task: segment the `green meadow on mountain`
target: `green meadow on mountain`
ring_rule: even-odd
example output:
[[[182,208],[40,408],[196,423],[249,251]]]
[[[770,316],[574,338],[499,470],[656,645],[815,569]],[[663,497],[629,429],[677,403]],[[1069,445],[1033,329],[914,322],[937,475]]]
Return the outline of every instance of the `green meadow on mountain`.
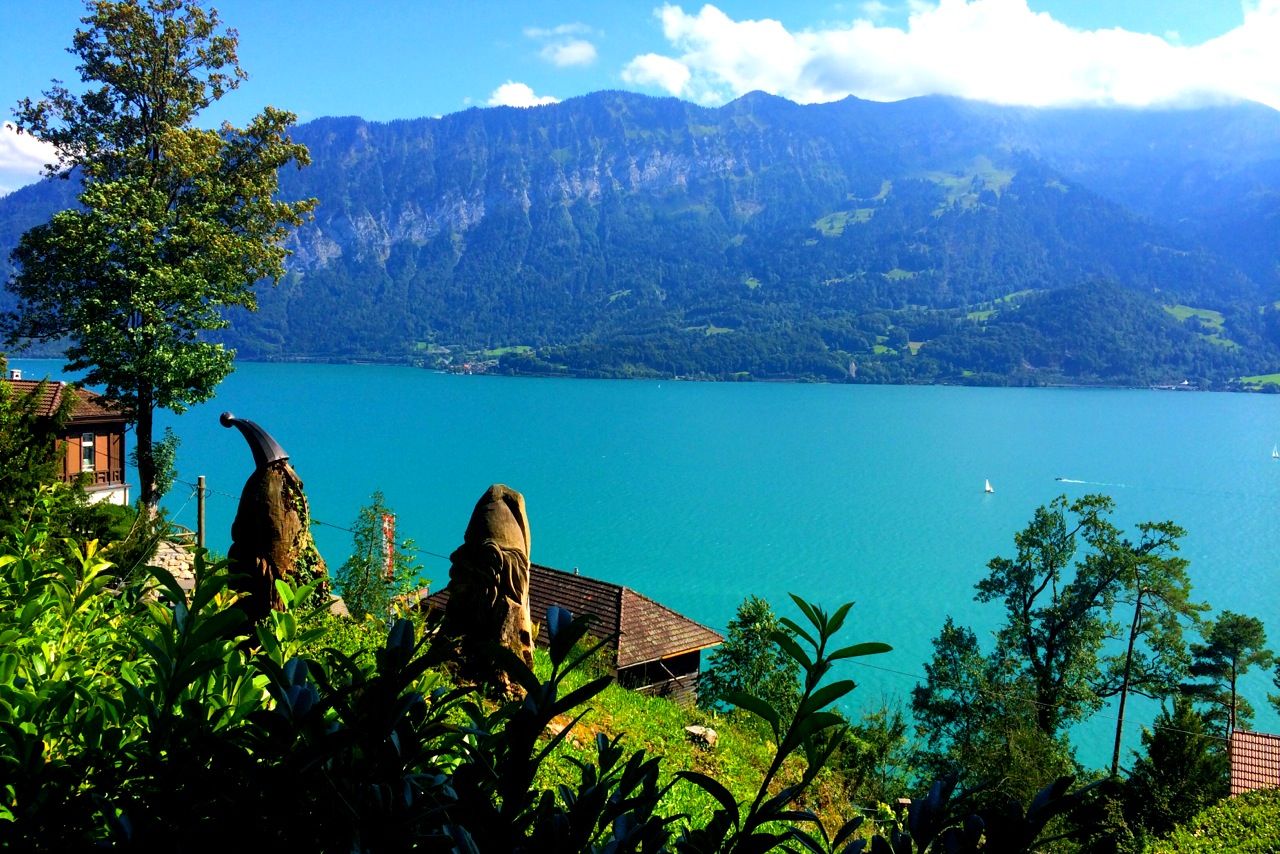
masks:
[[[1224,385],[1280,371],[1280,279],[1273,261],[1280,235],[1270,224],[1280,212],[1280,114],[1254,103],[1167,110],[1014,108],[933,96],[883,104],[855,99],[804,106],[756,92],[717,109],[623,92],[601,92],[542,107],[473,109],[441,118],[372,123],[353,117],[320,119],[298,126],[295,137],[311,149],[312,167],[281,174],[283,198],[319,198],[316,219],[291,238],[288,272],[279,287],[258,289],[259,312],[237,313],[225,339],[246,358],[394,361],[436,366],[489,360],[491,371],[595,376],[672,376],[1005,384],[1079,383]],[[23,230],[73,199],[72,183],[41,183],[0,199],[0,246],[12,247]]]

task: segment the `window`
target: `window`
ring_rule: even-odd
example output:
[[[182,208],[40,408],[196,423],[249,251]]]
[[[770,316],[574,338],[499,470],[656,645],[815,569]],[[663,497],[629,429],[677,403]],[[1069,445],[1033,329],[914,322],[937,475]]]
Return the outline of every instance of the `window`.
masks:
[[[92,433],[84,433],[81,438],[81,470],[85,472],[90,472],[94,471],[95,449],[94,444],[96,436]]]

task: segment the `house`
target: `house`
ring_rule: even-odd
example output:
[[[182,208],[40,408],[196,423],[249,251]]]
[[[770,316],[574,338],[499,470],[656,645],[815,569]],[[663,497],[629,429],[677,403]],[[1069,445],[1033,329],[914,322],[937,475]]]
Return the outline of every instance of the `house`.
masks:
[[[1231,734],[1228,749],[1230,765],[1230,795],[1234,796],[1251,790],[1280,788],[1280,735],[1235,730]]]
[[[594,617],[589,633],[596,638],[613,637],[608,646],[612,669],[621,685],[643,693],[665,696],[688,702],[695,700],[702,651],[724,642],[719,634],[625,586],[533,563],[530,569],[530,609],[539,645],[546,646],[548,637],[545,621],[547,612],[552,605],[564,608],[576,616],[588,614]],[[448,603],[448,588],[437,593],[426,595],[425,600],[431,607],[442,608]]]
[[[51,417],[59,410],[66,395],[76,396],[69,420],[57,434],[57,442],[60,449],[58,475],[63,482],[72,482],[85,475],[84,485],[91,502],[106,501],[116,504],[129,504],[129,489],[126,480],[125,443],[126,415],[101,395],[60,382],[23,380],[19,370],[9,370],[8,385],[19,396],[39,395],[36,411],[39,416]]]

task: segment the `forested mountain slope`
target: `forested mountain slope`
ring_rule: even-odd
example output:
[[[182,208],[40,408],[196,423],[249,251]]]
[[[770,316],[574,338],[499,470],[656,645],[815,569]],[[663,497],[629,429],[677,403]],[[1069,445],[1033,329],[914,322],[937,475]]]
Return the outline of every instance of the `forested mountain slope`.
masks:
[[[855,100],[803,106],[756,92],[718,109],[621,92],[601,92],[545,107],[475,109],[437,119],[372,123],[356,118],[323,118],[298,127],[296,137],[311,148],[313,166],[283,175],[282,194],[321,200],[315,221],[294,236],[288,277],[277,289],[262,289],[258,314],[236,316],[226,339],[249,358],[409,359],[431,363],[490,357],[509,370],[611,375],[812,376],[868,380],[1149,382],[1198,376],[1217,381],[1280,367],[1272,304],[1277,294],[1280,113],[1252,104],[1160,111],[1113,109],[1027,110],[933,97],[886,104]],[[0,200],[0,247],[70,197],[65,184],[27,188]],[[1122,359],[1105,357],[1106,341],[1083,333],[1141,329]],[[1043,325],[1051,318],[1073,328],[1069,353],[1052,351],[1064,337]],[[1035,295],[1063,289],[1084,297],[1049,304]],[[1112,325],[1069,312],[1114,313]]]

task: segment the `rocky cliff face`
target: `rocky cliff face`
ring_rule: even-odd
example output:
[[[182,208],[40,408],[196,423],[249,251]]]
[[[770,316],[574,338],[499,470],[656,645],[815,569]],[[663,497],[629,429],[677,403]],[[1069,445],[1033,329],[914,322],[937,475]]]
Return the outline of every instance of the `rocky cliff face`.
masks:
[[[1024,110],[929,97],[885,105],[858,100],[802,107],[758,92],[718,109],[618,92],[603,92],[544,107],[476,109],[440,118],[371,124],[358,118],[324,118],[299,127],[296,136],[311,148],[313,166],[281,176],[284,196],[319,198],[316,220],[291,237],[290,275],[280,288],[262,291],[260,314],[238,317],[228,340],[247,356],[407,357],[432,344],[572,346],[662,328],[737,329],[897,311],[910,307],[959,313],[1015,292],[1052,290],[1099,278],[1195,305],[1262,304],[1275,285],[1280,233],[1265,226],[1280,214],[1280,114],[1254,105],[1182,111]],[[0,200],[0,244],[12,245],[23,228],[40,219],[67,194],[37,187]]]

